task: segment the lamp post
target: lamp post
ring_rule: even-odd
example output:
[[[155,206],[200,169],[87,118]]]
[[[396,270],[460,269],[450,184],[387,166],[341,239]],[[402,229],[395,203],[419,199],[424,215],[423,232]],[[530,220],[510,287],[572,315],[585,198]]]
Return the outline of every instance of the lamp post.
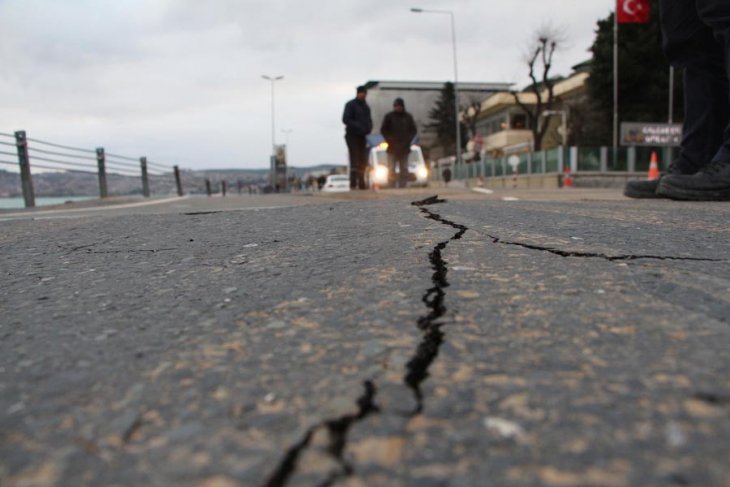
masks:
[[[425,13],[446,14],[450,16],[452,36],[453,55],[454,75],[454,92],[456,139],[456,165],[460,164],[462,158],[461,143],[461,136],[459,110],[458,72],[457,63],[457,50],[455,30],[455,21],[453,11],[447,10],[436,10],[417,8],[410,8],[411,12],[418,13]]]
[[[272,151],[270,161],[270,181],[272,186],[275,186],[276,179],[275,168],[275,156],[276,152],[275,135],[275,91],[274,86],[275,82],[284,78],[284,75],[274,76],[261,75],[263,79],[270,81],[271,85],[271,125]]]
[[[289,135],[290,134],[293,132],[293,129],[281,129],[281,132],[285,134],[285,141],[286,145],[288,145]]]

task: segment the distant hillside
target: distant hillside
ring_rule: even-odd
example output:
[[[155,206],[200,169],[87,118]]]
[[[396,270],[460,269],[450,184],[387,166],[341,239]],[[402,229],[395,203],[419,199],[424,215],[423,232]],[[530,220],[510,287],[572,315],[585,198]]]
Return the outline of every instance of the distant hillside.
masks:
[[[99,194],[98,176],[92,173],[68,171],[61,173],[39,173],[33,175],[34,192],[38,196],[94,196]],[[233,192],[239,181],[244,185],[265,185],[268,181],[269,169],[207,169],[205,170],[181,170],[184,192],[189,193],[205,193],[205,178],[210,180],[214,188],[218,188],[221,181],[225,180]],[[117,175],[109,173],[107,177],[108,192],[112,195],[133,195],[142,193],[141,177],[130,177]],[[19,174],[0,170],[0,197],[12,197],[23,196]],[[175,194],[176,190],[173,173],[150,177],[150,188],[153,195]],[[310,167],[289,167],[289,174],[296,177],[305,178],[310,174],[328,173],[333,169],[341,166],[330,164],[323,164]]]

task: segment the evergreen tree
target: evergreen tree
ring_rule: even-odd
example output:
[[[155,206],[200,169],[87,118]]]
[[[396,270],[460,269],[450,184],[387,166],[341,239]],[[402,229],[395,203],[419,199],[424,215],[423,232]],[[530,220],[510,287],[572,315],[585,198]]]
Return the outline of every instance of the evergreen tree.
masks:
[[[435,130],[437,135],[437,145],[443,147],[445,154],[456,154],[456,149],[455,142],[456,138],[455,115],[454,90],[454,84],[448,81],[441,90],[441,94],[434,106],[429,112],[429,118],[432,122],[425,125],[426,128]],[[463,149],[468,141],[468,128],[462,122],[460,127],[462,143],[461,145]]]
[[[650,23],[644,24],[619,24],[619,98],[619,122],[666,122],[668,118],[669,65],[662,52],[659,19],[659,0],[653,0]],[[612,145],[613,104],[613,34],[614,16],[613,12],[606,18],[598,21],[595,40],[591,49],[593,56],[590,78],[587,83],[592,115],[583,122],[590,126],[590,130],[583,130],[585,136],[579,143],[594,145]],[[677,122],[683,118],[683,102],[681,77],[677,73],[675,80],[674,118]]]

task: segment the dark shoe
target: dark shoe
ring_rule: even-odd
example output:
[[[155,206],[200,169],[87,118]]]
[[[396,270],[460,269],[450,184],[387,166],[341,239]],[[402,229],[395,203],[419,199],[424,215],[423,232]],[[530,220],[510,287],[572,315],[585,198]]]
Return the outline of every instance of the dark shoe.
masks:
[[[662,196],[656,193],[658,188],[660,179],[654,180],[636,180],[627,182],[624,189],[624,195],[631,198],[662,198]]]
[[[725,201],[730,200],[730,163],[714,161],[693,175],[668,175],[661,178],[657,193],[662,196],[674,199],[701,201]]]
[[[669,166],[666,172],[661,173],[659,179],[653,180],[636,180],[627,182],[624,189],[624,195],[628,197],[644,199],[649,198],[665,198],[666,196],[658,193],[658,189],[660,182],[665,176],[672,175],[676,175],[693,174],[696,170],[692,168],[685,162],[678,160],[674,160]]]

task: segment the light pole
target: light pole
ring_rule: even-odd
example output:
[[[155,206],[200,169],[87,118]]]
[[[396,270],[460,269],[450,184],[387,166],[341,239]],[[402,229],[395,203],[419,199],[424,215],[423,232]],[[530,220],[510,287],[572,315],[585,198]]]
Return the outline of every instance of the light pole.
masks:
[[[272,153],[275,153],[275,94],[274,83],[284,78],[284,75],[273,77],[262,74],[262,78],[268,80],[271,84],[271,119],[272,127],[271,131],[272,135]]]
[[[281,129],[281,132],[285,134],[285,143],[288,147],[289,133],[290,135],[293,131],[293,129]]]
[[[273,77],[273,76],[262,75],[263,79],[270,81],[271,85],[271,114],[272,154],[270,160],[270,180],[272,186],[275,186],[276,181],[275,166],[276,145],[275,142],[275,91],[274,86],[275,82],[284,78],[283,75]]]
[[[458,78],[457,57],[457,50],[455,30],[455,21],[453,11],[447,10],[436,10],[417,8],[410,8],[411,12],[418,13],[425,13],[446,14],[450,15],[452,36],[454,74],[454,92],[456,139],[456,166],[460,164],[462,156],[461,152],[461,138],[459,104]]]
[[[542,115],[545,117],[556,115],[560,115],[562,120],[561,123],[561,127],[563,143],[563,147],[567,147],[567,111],[563,110],[547,110],[542,112]]]

